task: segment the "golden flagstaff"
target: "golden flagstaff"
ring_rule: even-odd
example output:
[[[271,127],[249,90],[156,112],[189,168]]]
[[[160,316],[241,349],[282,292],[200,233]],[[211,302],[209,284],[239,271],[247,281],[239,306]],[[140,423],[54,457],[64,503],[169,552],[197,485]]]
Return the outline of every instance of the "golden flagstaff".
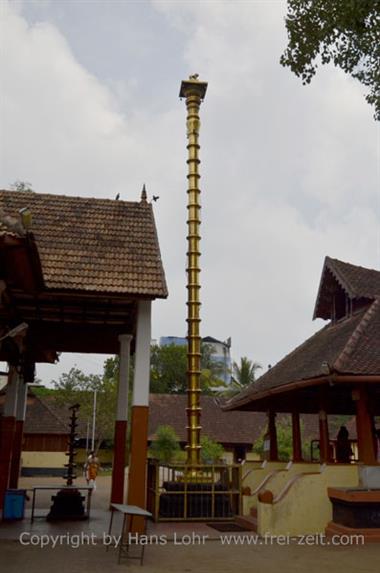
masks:
[[[201,365],[200,308],[201,304],[200,299],[200,213],[201,207],[200,203],[199,172],[200,161],[199,156],[199,136],[200,122],[199,113],[200,105],[205,96],[207,88],[207,83],[198,80],[198,75],[196,74],[181,82],[180,97],[185,98],[187,110],[188,166],[188,199],[187,242],[188,246],[187,259],[187,321],[188,325],[187,334],[187,396],[187,464],[192,467],[200,464],[200,434],[201,430],[200,419],[201,415],[200,398],[201,389],[200,385]]]

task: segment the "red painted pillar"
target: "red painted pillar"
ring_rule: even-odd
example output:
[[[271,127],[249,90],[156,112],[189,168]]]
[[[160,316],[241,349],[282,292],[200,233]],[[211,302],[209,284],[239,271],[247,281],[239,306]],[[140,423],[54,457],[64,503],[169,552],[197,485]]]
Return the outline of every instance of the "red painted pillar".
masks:
[[[18,377],[15,367],[10,367],[8,378],[8,383],[6,387],[6,393],[0,432],[0,508],[3,508],[4,496],[6,490],[9,486],[9,482],[12,456],[15,432],[16,420],[17,391]]]
[[[269,459],[271,461],[278,461],[278,454],[277,433],[275,419],[277,414],[271,410],[270,410],[268,414],[268,430],[270,442]]]
[[[298,462],[302,461],[302,450],[301,435],[300,420],[300,416],[298,412],[292,412],[292,441],[293,457],[292,455],[293,462]]]
[[[129,386],[129,367],[131,334],[119,335],[120,347],[120,355],[117,407],[114,436],[114,451],[111,492],[111,503],[124,503],[125,475],[126,460],[127,440],[128,394]]]
[[[357,387],[352,394],[353,399],[356,403],[356,420],[358,444],[358,452],[359,460],[365,464],[370,465],[376,464],[376,455],[373,436],[373,423],[370,411],[368,397],[368,392],[366,387]]]
[[[129,472],[128,495],[128,504],[135,505],[145,509],[146,505],[147,473],[147,450],[149,403],[150,363],[151,317],[151,301],[140,301],[138,311],[137,333],[136,340],[135,362],[132,415],[131,438],[131,450]],[[136,517],[133,521],[133,532],[144,533],[144,520]]]
[[[20,471],[21,460],[23,440],[23,432],[26,410],[27,394],[28,388],[27,384],[23,382],[22,378],[19,378],[17,396],[16,421],[13,448],[13,452],[10,471],[10,480],[9,484],[11,488],[17,488]]]

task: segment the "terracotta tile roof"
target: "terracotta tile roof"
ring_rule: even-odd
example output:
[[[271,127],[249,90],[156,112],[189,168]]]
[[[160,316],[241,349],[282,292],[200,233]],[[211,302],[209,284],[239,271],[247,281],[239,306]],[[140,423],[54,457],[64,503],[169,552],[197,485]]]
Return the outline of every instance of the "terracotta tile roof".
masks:
[[[214,396],[201,396],[201,405],[202,409],[201,418],[202,434],[222,443],[251,445],[260,436],[263,429],[266,425],[266,415],[262,413],[242,412],[223,412]],[[187,423],[186,414],[187,396],[172,394],[151,394],[149,404],[150,408],[149,415],[149,440],[154,440],[156,429],[161,425],[169,425],[174,428],[181,442],[187,442],[186,427]]]
[[[324,263],[314,311],[314,318],[318,317],[327,319],[330,318],[331,308],[331,298],[334,289],[331,283],[334,279],[352,300],[365,299],[373,300],[380,295],[380,271],[366,268],[337,260],[326,256]]]
[[[342,319],[336,323],[330,323],[307,340],[259,378],[246,389],[229,401],[225,408],[237,407],[250,402],[263,393],[286,384],[303,381],[326,375],[326,366],[333,372],[338,374],[371,375],[380,375],[380,297],[370,305],[348,318]]]
[[[34,395],[28,396],[24,432],[30,434],[37,434],[41,433],[46,434],[69,434],[68,417],[66,422],[62,419],[52,410],[47,402]]]
[[[24,433],[29,434],[69,434],[68,421],[66,423],[58,416],[53,411],[45,400],[38,397],[29,392],[27,400],[26,415],[24,429]],[[2,413],[5,397],[4,388],[0,396],[0,412]]]
[[[32,230],[41,260],[44,281],[47,289],[57,289],[117,293],[145,296],[151,298],[168,296],[151,203],[144,202],[131,202],[15,191],[0,191],[0,207],[5,215],[16,217],[20,208],[29,207],[32,213]]]
[[[240,444],[253,444],[267,428],[267,417],[265,413],[248,411],[223,411],[213,396],[201,396],[202,413],[201,418],[202,433],[221,443]],[[187,399],[186,395],[164,394],[150,394],[149,426],[148,439],[154,442],[156,429],[161,425],[168,425],[172,426],[181,442],[187,442],[186,426],[187,422],[185,409],[187,404]],[[317,414],[301,414],[302,436],[303,440],[319,439],[319,418]],[[330,437],[333,439],[336,435],[339,422],[339,417],[329,416]],[[291,424],[291,414],[279,414],[276,418],[277,422],[283,422]],[[356,436],[356,430],[351,429],[351,433]]]
[[[254,443],[267,428],[267,418],[264,413],[250,412],[223,412],[215,399],[211,396],[201,396],[202,412],[202,433],[220,442],[227,444],[241,444],[250,445]],[[58,403],[53,396],[47,396],[39,397],[31,392],[28,396],[24,434],[53,434],[68,435],[70,413],[67,407]],[[149,430],[148,437],[149,441],[154,440],[157,428],[161,425],[170,425],[174,428],[181,442],[186,442],[186,395],[150,394]],[[301,414],[302,434],[303,440],[318,439],[319,435],[319,419],[317,414]],[[340,424],[340,419],[329,415],[330,438],[334,439]],[[79,437],[86,438],[87,430],[87,422],[81,419],[79,410],[78,425],[76,431]],[[352,438],[356,437],[356,421],[355,417],[346,424]],[[278,422],[285,421],[290,424],[290,415],[280,414],[276,418]],[[0,393],[0,416],[2,411],[5,394],[3,389]]]

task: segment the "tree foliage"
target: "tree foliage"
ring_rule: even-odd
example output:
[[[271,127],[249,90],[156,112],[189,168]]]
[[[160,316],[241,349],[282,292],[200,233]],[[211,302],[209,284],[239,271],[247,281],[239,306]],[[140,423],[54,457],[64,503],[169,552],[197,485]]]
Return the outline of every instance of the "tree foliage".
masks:
[[[187,382],[186,374],[187,368],[187,362],[186,347],[178,345],[172,344],[170,345],[160,346],[156,345],[151,348],[151,391],[154,393],[177,393],[181,394],[186,392]]]
[[[157,428],[156,435],[156,439],[152,443],[150,449],[150,455],[161,462],[168,463],[177,458],[180,451],[179,439],[178,438],[173,427],[169,425],[162,425]]]
[[[187,346],[171,344],[170,345],[160,346],[156,345],[151,348],[151,384],[150,388],[152,393],[167,393],[182,394],[186,393],[187,387]],[[202,354],[201,359],[201,386],[203,394],[212,393],[213,389],[224,385],[220,378],[223,366],[212,360],[212,346],[206,344],[202,344],[201,349]]]
[[[278,454],[279,460],[284,461],[288,461],[292,459],[293,452],[292,437],[292,427],[291,420],[286,418],[280,418],[276,423]],[[263,457],[264,437],[266,433],[266,428],[253,445],[253,451]],[[303,440],[302,445],[303,458],[306,460],[310,457],[310,440]],[[301,429],[301,436],[304,430],[302,419],[300,423]]]
[[[257,370],[262,369],[261,365],[257,362],[253,361],[246,357],[240,357],[240,363],[233,362],[232,371],[232,377],[231,384],[224,393],[225,396],[231,396],[239,392],[245,388],[256,380],[256,376]]]
[[[281,64],[290,68],[297,76],[302,78],[304,84],[309,83],[316,72],[319,60],[323,65],[331,62],[358,80],[370,90],[365,99],[374,107],[376,120],[380,118],[380,0],[288,0],[288,10],[286,20],[286,26],[288,34],[288,45],[280,60]]]
[[[56,400],[59,405],[68,407],[76,403],[80,403],[79,419],[92,424],[94,391],[96,390],[97,394],[96,399],[96,431],[95,436],[98,448],[103,440],[113,438],[116,403],[117,384],[116,379],[112,377],[95,375],[87,375],[77,368],[71,368],[69,372],[61,375],[58,381],[53,381],[55,391],[54,395]]]
[[[224,448],[221,444],[210,438],[206,435],[203,435],[200,440],[201,446],[201,459],[202,463],[206,464],[210,464],[220,462],[225,452]]]

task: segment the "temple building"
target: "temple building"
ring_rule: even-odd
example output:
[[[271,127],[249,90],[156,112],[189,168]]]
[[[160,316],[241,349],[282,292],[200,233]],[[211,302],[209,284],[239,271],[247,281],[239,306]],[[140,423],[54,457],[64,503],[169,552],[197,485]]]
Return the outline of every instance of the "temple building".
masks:
[[[380,272],[326,257],[314,310],[314,317],[329,320],[328,324],[298,347],[246,389],[232,399],[223,407],[227,410],[266,412],[268,416],[267,450],[268,462],[265,467],[255,467],[244,485],[249,491],[244,500],[243,509],[245,516],[259,532],[300,534],[330,531],[361,530],[369,537],[380,536],[379,510],[380,506],[380,466],[379,462],[380,396]],[[349,453],[342,459],[333,455],[328,428],[328,418],[333,415],[355,416],[356,421],[358,462],[354,463]],[[319,465],[303,462],[300,417],[302,413],[319,414]],[[278,461],[276,426],[276,413],[292,414],[293,446],[292,462],[286,466]],[[373,490],[367,495],[364,490]]]
[[[128,376],[130,353],[135,359],[128,502],[144,507],[149,398],[149,374],[151,327],[151,304],[154,299],[168,297],[152,207],[144,187],[139,202],[111,200],[17,191],[0,191],[0,360],[7,362],[9,370],[2,415],[0,421],[0,504],[8,487],[17,487],[19,473],[28,382],[33,382],[36,363],[57,361],[61,352],[120,354],[120,369],[115,430],[111,501],[118,504],[125,501],[125,478],[128,399]]]

